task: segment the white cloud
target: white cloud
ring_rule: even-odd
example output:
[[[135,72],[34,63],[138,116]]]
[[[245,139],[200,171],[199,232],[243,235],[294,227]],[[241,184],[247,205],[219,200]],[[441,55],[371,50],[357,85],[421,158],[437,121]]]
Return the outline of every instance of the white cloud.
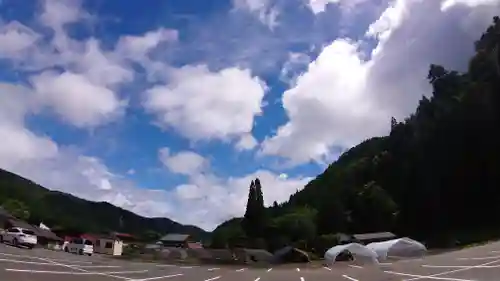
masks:
[[[243,135],[236,144],[236,148],[239,150],[250,150],[256,147],[258,144],[257,140],[250,134],[245,134],[247,135]]]
[[[338,4],[343,11],[349,11],[353,9],[359,4],[370,0],[308,0],[309,3],[308,3],[311,10],[314,14],[318,14],[323,12],[325,11],[328,4]]]
[[[169,148],[165,147],[159,150],[159,155],[160,161],[171,171],[175,173],[186,175],[195,175],[204,172],[210,166],[209,161],[202,156],[196,153],[189,151],[181,151],[174,154],[171,153]]]
[[[272,30],[278,25],[278,18],[280,14],[279,10],[271,5],[271,0],[233,0],[233,5],[236,10],[245,10],[255,14],[261,22]]]
[[[344,39],[338,39],[325,48],[315,61],[310,64],[308,70],[298,78],[296,84],[284,93],[282,98],[283,106],[290,120],[278,129],[277,133],[263,143],[262,150],[264,154],[277,155],[290,159],[293,164],[329,159],[333,147],[350,147],[369,137],[386,133],[389,128],[390,115],[401,118],[412,112],[422,95],[430,93],[428,84],[425,79],[430,63],[438,63],[455,69],[464,67],[472,50],[472,43],[488,25],[500,5],[500,1],[488,2],[482,1],[483,6],[477,6],[473,9],[462,6],[454,6],[442,12],[439,1],[407,0],[398,0],[392,2],[380,18],[369,27],[366,36],[375,36],[379,41],[370,59],[358,49],[359,42],[354,42]]]
[[[206,229],[212,230],[219,223],[233,217],[240,216],[244,214],[250,182],[256,178],[260,178],[263,190],[266,207],[270,205],[275,201],[280,202],[287,200],[291,194],[303,188],[311,179],[299,177],[293,178],[284,178],[271,172],[263,170],[259,170],[241,177],[233,177],[226,179],[217,178],[212,175],[204,176],[200,176],[192,180],[190,184],[178,186],[175,190],[177,200],[175,205],[177,209],[178,218],[184,222],[198,225]],[[196,209],[192,208],[197,205]]]
[[[126,102],[118,98],[114,92],[107,88],[94,84],[85,76],[69,72],[59,74],[52,72],[45,72],[31,79],[38,99],[44,104],[54,109],[54,111],[71,124],[78,127],[91,127],[100,125],[115,118],[121,114]]]
[[[0,58],[5,58],[10,59],[14,57],[18,57],[26,54],[26,52],[34,47],[36,42],[39,38],[39,35],[34,32],[29,28],[16,21],[14,21],[0,27]]]
[[[266,84],[256,77],[252,77],[250,71],[233,68],[224,69],[218,72],[210,72],[206,66],[187,66],[173,71],[168,85],[156,86],[146,91],[143,106],[150,112],[156,115],[158,124],[164,128],[172,128],[184,136],[193,140],[226,139],[243,136],[249,134],[253,127],[255,116],[261,114],[262,101],[266,90]]]

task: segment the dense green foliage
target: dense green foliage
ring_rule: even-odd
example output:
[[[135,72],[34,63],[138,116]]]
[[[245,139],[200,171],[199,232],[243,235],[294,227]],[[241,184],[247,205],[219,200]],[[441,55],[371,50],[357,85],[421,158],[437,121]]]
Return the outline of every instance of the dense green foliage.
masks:
[[[104,202],[93,202],[81,199],[68,194],[56,191],[51,191],[31,181],[4,170],[0,169],[0,205],[17,216],[21,215],[27,212],[31,223],[37,224],[41,221],[55,229],[63,229],[69,232],[86,232],[101,233],[114,231],[131,233],[147,240],[151,240],[170,232],[184,233],[191,234],[197,238],[204,238],[207,233],[198,227],[182,225],[167,218],[146,218]]]
[[[325,244],[335,244],[335,233],[361,233],[381,231],[392,231],[402,236],[409,236],[424,241],[430,246],[450,246],[459,243],[466,243],[500,236],[500,225],[496,221],[500,212],[500,137],[498,133],[500,126],[500,21],[496,16],[493,23],[475,44],[476,53],[470,61],[468,71],[464,73],[449,71],[439,65],[430,65],[428,79],[433,89],[432,94],[423,97],[414,113],[402,122],[391,119],[391,131],[389,136],[370,139],[349,150],[302,190],[291,196],[288,202],[266,209],[269,218],[265,234],[258,236],[266,239],[267,247],[272,249],[290,241],[310,249],[323,249]],[[216,229],[214,235],[229,233],[240,226],[234,221]],[[255,236],[252,231],[245,231],[250,237]],[[254,200],[249,198],[249,208]],[[243,229],[255,229],[247,226]]]

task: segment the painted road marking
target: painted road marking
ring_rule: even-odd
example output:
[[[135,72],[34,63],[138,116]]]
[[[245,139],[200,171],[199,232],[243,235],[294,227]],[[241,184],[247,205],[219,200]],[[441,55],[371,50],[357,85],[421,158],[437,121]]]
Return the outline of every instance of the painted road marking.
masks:
[[[66,259],[51,259],[49,260],[56,261],[67,262],[85,264],[92,264],[94,263],[89,261],[85,261]],[[40,259],[40,257],[32,256],[21,255],[15,254],[4,253],[0,253],[0,255],[15,257],[31,259]]]
[[[343,275],[341,276],[352,281],[358,281],[360,280],[351,277],[347,275]]]
[[[379,263],[379,265],[384,266],[388,266],[393,264],[391,263]]]
[[[137,281],[142,281],[153,280],[160,279],[176,277],[184,275],[182,274],[172,274],[174,275],[169,275],[163,276],[153,277],[141,279],[130,279],[128,280]]]
[[[468,266],[450,265],[421,265],[422,267],[433,268],[469,268],[472,266]],[[490,265],[492,266],[487,265],[485,266],[477,266],[474,268],[499,268],[500,266],[500,265]]]
[[[82,272],[92,272],[81,268],[80,268],[70,265],[68,265],[52,261],[48,259],[41,258],[37,258],[37,259],[53,263],[54,264],[65,267]],[[101,275],[103,276],[116,278],[126,280],[133,280],[133,279],[116,275],[103,273],[97,272],[93,272],[97,275]]]
[[[411,280],[426,279],[442,280],[453,281],[473,281],[475,280],[467,279],[452,278],[442,277],[438,277],[430,275],[419,275],[404,273],[389,271],[383,271],[390,274],[405,276],[411,277],[415,277],[417,278],[409,279],[405,279],[405,281]]]
[[[6,268],[5,271],[16,272],[32,273],[47,274],[57,274],[78,275],[95,275],[98,273],[94,272],[85,272],[65,271],[47,271],[39,270],[19,269],[14,269]],[[140,270],[136,271],[127,271],[107,272],[101,272],[99,273],[112,274],[128,274],[145,273],[149,271],[147,270]]]
[[[270,268],[266,271],[269,272],[273,269],[271,268]]]
[[[305,281],[304,277],[300,277],[300,279],[301,281]]]
[[[328,270],[330,271],[332,270],[328,267],[323,267],[323,268]]]
[[[216,276],[218,277],[209,278],[211,279],[207,279],[204,281],[211,281],[219,279],[221,276]]]
[[[114,265],[99,265],[87,266],[75,265],[71,265],[78,268],[83,268],[81,269],[85,268],[89,269],[96,268],[119,268],[122,266]]]
[[[363,267],[356,265],[348,265],[349,267],[358,268],[362,269]]]
[[[241,272],[245,270],[245,268],[240,269],[236,270],[236,272]]]
[[[467,257],[462,258],[458,258],[458,260],[482,260],[495,259],[499,259],[500,257],[500,256],[487,256],[483,257],[479,257],[465,258]]]
[[[258,281],[262,278],[259,277],[254,280],[254,281]]]
[[[154,266],[161,267],[174,267],[177,265],[165,264],[157,264]]]
[[[194,267],[192,266],[184,266],[179,268],[183,269],[191,269]]]
[[[300,268],[296,268],[297,271],[300,272]]]
[[[0,262],[8,262],[15,263],[28,264],[37,265],[54,266],[59,266],[59,265],[52,263],[48,262],[44,262],[26,261],[19,260],[5,259],[1,259],[0,257]],[[70,265],[73,266],[79,266],[77,265]]]
[[[481,264],[475,266],[471,266],[467,268],[464,268],[447,271],[423,277],[419,277],[410,279],[405,280],[407,281],[410,281],[422,279],[436,279],[432,277],[434,277],[448,274],[465,271],[472,269],[482,267],[480,266],[485,266],[496,263],[500,261],[500,259],[499,259],[492,261]]]
[[[219,268],[212,268],[208,269],[208,271],[213,271],[221,269]]]

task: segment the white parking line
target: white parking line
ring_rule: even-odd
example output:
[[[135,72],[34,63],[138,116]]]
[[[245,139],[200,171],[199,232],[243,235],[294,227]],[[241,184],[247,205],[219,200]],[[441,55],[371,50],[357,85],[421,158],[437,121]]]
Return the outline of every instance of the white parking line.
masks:
[[[41,265],[50,266],[59,266],[59,265],[52,263],[48,262],[44,262],[26,261],[19,260],[5,259],[1,259],[0,257],[0,262],[20,263],[23,264]],[[73,266],[79,266],[77,265],[70,265]]]
[[[254,280],[254,281],[258,281],[262,278],[259,277]]]
[[[194,267],[192,266],[183,266],[178,268],[182,269],[191,269]]]
[[[458,258],[458,260],[482,260],[495,259],[499,259],[500,257],[500,256],[496,255],[498,256],[493,256],[477,257],[471,257],[473,258],[468,257]]]
[[[333,270],[328,267],[322,267],[325,269],[330,271]]]
[[[343,275],[341,276],[352,281],[358,281],[360,280],[351,277],[347,275]]]
[[[184,274],[173,274],[175,275],[170,275],[154,277],[147,278],[141,279],[130,279],[128,280],[137,281],[142,281],[153,280],[160,279],[171,278],[181,276]]]
[[[300,277],[300,279],[301,281],[305,281],[304,277]]]
[[[207,279],[204,281],[211,281],[219,279],[221,276],[216,276],[218,277],[209,278],[211,279]]]
[[[379,265],[384,266],[388,266],[393,264],[391,263],[379,263]]]
[[[92,264],[93,262],[88,261],[84,261],[68,259],[49,259],[53,261],[67,262],[85,264]],[[31,256],[22,255],[5,253],[0,253],[0,255],[7,256],[23,258],[32,259],[38,259],[41,257]]]
[[[6,268],[5,271],[16,272],[30,273],[49,274],[56,274],[77,275],[95,275],[98,273],[94,272],[90,272],[70,271],[46,271],[40,270],[18,269],[14,269]],[[139,270],[135,271],[127,271],[105,272],[101,272],[99,273],[112,274],[132,274],[145,273],[149,271],[147,270]]]
[[[166,264],[157,264],[154,266],[161,267],[176,267],[176,265]]]
[[[422,267],[433,268],[470,268],[470,266],[466,266],[452,265],[421,265]],[[490,266],[486,265],[487,266],[477,266],[474,268],[500,268],[500,265],[494,265]]]
[[[119,268],[122,266],[114,265],[97,265],[87,266],[75,265],[71,265],[78,268],[86,269],[99,268]]]
[[[82,272],[92,272],[87,270],[73,266],[55,262],[48,259],[40,258],[37,259],[45,261],[55,264],[56,264],[60,266],[68,268]],[[116,275],[103,273],[97,272],[95,272],[96,275],[100,275],[110,277],[126,280],[133,280],[133,279]]]
[[[245,268],[240,269],[236,270],[236,272],[241,272],[245,270]]]
[[[270,268],[266,271],[269,272],[273,269],[271,268]]]
[[[300,268],[296,268],[297,271],[300,272]]]
[[[444,280],[440,278],[435,277],[453,273],[465,271],[476,268],[480,268],[481,266],[485,266],[500,262],[500,258],[496,260],[477,265],[459,269],[452,270],[426,276],[419,276],[415,278],[408,279],[405,281],[410,281],[422,279],[439,279]],[[392,274],[398,274],[396,273],[392,271]],[[385,271],[383,272],[390,273],[389,271]],[[443,279],[446,280],[450,280],[448,279]],[[466,279],[462,279],[462,281],[464,280]]]
[[[208,271],[213,271],[221,269],[219,268],[212,268],[208,269]]]
[[[467,279],[452,278],[442,277],[438,277],[430,275],[419,275],[404,273],[389,271],[383,271],[390,274],[412,277],[416,277],[417,278],[409,279],[405,279],[405,281],[423,279],[431,279],[438,280],[457,281],[473,281],[475,280]]]
[[[362,269],[363,267],[356,265],[347,265],[350,267],[355,268]]]

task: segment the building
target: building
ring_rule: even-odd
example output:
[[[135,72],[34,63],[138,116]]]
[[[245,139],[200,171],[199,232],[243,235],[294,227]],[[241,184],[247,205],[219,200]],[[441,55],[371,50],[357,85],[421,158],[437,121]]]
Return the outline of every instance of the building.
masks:
[[[189,243],[191,243],[190,239],[190,235],[184,234],[168,234],[159,239],[159,243],[160,241],[164,247],[170,247],[185,248],[189,248]]]
[[[124,241],[116,237],[108,236],[99,236],[101,237],[96,237],[94,241],[94,252],[97,253],[118,256],[122,255],[123,251]]]
[[[354,240],[362,244],[367,244],[375,242],[380,242],[389,240],[397,238],[398,237],[394,234],[390,232],[376,232],[378,233],[374,233],[356,234],[352,236],[354,236]]]
[[[94,247],[94,252],[97,253],[116,256],[119,256],[123,254],[123,249],[127,242],[134,241],[135,237],[129,234],[112,232],[110,235],[104,234],[93,234],[85,233],[80,235],[79,237],[88,240],[92,242]],[[70,241],[72,237],[66,237],[65,240]]]

